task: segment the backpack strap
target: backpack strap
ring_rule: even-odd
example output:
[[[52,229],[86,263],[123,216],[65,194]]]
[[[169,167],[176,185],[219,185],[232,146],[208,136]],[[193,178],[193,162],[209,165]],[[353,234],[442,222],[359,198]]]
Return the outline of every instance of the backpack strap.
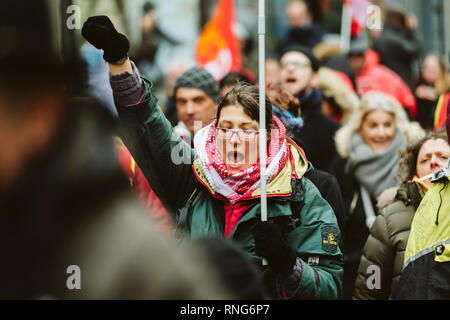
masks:
[[[301,224],[300,217],[300,213],[305,203],[305,193],[301,179],[298,176],[295,169],[295,162],[291,151],[289,148],[289,158],[291,166],[291,184],[292,192],[290,198],[290,202],[292,213],[292,215],[288,224],[289,229],[292,230],[299,226]]]
[[[177,212],[177,222],[176,227],[174,233],[174,237],[179,240],[180,240],[185,237],[188,231],[188,219],[192,208],[198,198],[198,196],[200,193],[200,188],[197,186],[193,191],[183,207],[179,208]]]

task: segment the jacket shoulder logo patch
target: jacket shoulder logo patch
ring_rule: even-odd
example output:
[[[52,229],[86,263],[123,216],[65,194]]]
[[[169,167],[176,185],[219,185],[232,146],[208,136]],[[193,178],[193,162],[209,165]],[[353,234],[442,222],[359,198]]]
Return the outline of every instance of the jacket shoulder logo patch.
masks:
[[[338,230],[336,227],[326,226],[327,227],[322,227],[322,249],[327,252],[333,253],[337,251],[338,243]]]

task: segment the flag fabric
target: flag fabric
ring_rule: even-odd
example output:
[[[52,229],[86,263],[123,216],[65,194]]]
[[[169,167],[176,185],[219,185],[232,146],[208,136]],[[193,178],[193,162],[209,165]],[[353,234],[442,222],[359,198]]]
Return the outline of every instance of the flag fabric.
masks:
[[[367,11],[370,1],[368,0],[344,0],[344,5],[351,9],[351,36],[355,38],[359,37],[364,31],[366,26],[366,22],[368,17],[367,15]]]
[[[435,130],[442,128],[446,126],[446,122],[447,116],[450,100],[450,93],[445,93],[447,94],[442,94],[439,99],[435,110],[434,127]]]
[[[218,0],[217,6],[214,13],[211,18],[206,24],[200,33],[196,48],[196,59],[199,66],[209,71],[217,80],[221,80],[226,74],[232,71],[242,69],[240,45],[239,40],[233,31],[233,26],[235,22],[234,4],[234,0]]]

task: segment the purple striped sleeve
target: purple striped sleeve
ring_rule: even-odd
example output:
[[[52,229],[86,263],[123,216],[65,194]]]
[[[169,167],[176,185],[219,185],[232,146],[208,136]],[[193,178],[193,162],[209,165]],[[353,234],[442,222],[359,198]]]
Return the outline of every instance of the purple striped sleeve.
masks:
[[[302,273],[302,266],[301,262],[297,257],[296,262],[296,264],[294,270],[289,274],[285,276],[280,276],[280,283],[282,288],[288,297],[290,297],[294,294],[297,289],[301,279]]]
[[[132,60],[131,62],[133,73],[126,72],[116,75],[110,75],[110,82],[114,97],[116,102],[122,105],[129,106],[137,104],[142,98],[144,91],[144,87],[139,71]]]

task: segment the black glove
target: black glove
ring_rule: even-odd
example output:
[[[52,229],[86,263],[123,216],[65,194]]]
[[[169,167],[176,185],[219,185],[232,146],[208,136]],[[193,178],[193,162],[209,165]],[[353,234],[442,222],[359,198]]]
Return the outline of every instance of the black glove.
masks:
[[[117,32],[109,18],[106,16],[92,16],[85,22],[82,28],[82,36],[94,46],[99,49],[103,49],[104,53],[103,58],[110,63],[114,63],[119,61],[126,57],[130,47],[129,40],[124,35]]]
[[[288,274],[292,271],[296,262],[296,252],[286,244],[283,239],[281,230],[279,226],[270,222],[260,222],[253,227],[252,231],[255,241],[255,250],[256,254],[267,259],[270,269],[277,273]]]

